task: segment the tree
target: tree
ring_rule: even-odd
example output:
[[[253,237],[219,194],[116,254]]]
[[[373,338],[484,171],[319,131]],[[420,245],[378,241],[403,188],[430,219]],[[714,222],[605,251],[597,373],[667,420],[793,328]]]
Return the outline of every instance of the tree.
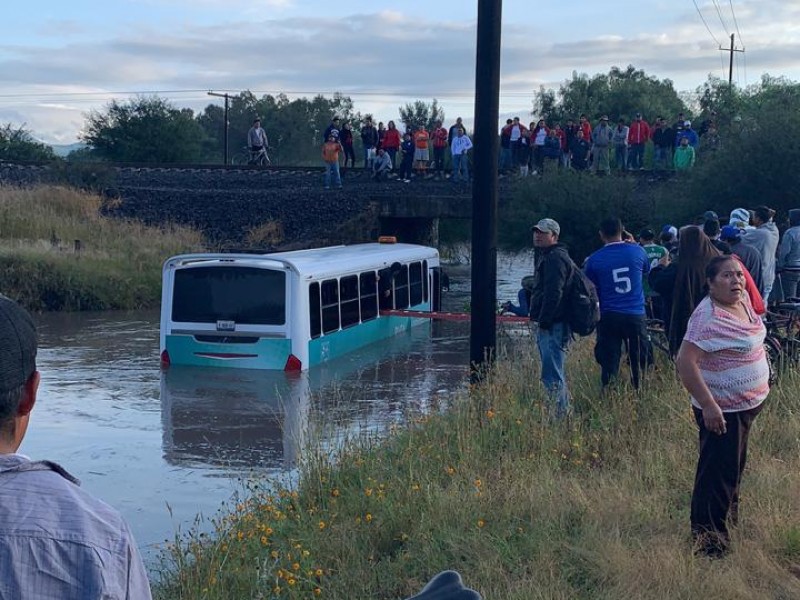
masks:
[[[569,118],[576,120],[583,113],[591,120],[596,120],[604,114],[615,120],[619,118],[632,119],[636,113],[641,113],[645,119],[652,122],[659,115],[668,119],[680,112],[688,113],[686,106],[674,88],[671,79],[660,80],[630,65],[624,70],[614,66],[607,74],[598,74],[591,77],[573,72],[571,79],[564,82],[557,91],[541,87],[534,97],[532,114],[544,118],[549,122],[562,121]]]
[[[229,135],[231,148],[235,150],[245,145],[247,133],[255,118],[259,117],[268,137],[273,163],[284,164],[318,164],[323,132],[335,115],[345,122],[350,122],[356,132],[360,128],[361,114],[354,111],[352,99],[337,92],[331,99],[320,95],[313,98],[302,98],[291,100],[284,94],[274,96],[268,95],[258,98],[248,90],[231,99],[229,109]],[[216,103],[208,106],[197,118],[197,122],[211,141],[205,151],[208,159],[218,161],[224,138],[223,110]]]
[[[92,155],[96,158],[118,162],[158,162],[162,163],[183,162],[199,162],[203,158],[204,132],[196,120],[191,109],[178,109],[166,100],[156,96],[148,97],[141,96],[126,102],[112,101],[104,111],[91,111],[80,136],[91,148]]]
[[[404,123],[407,129],[414,130],[423,125],[428,131],[432,131],[438,121],[444,122],[445,116],[444,110],[440,107],[435,97],[430,104],[420,100],[416,100],[415,102],[399,107],[400,121]]]
[[[0,160],[11,161],[53,161],[57,159],[56,155],[51,147],[35,140],[27,129],[23,126],[14,127],[10,122],[0,127]]]

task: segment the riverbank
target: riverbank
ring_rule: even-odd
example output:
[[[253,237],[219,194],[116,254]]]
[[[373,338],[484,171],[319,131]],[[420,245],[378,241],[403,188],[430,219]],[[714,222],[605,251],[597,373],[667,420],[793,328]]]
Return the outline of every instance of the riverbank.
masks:
[[[487,599],[574,598],[612,599],[715,598],[787,598],[800,596],[800,411],[800,377],[791,373],[774,389],[754,428],[743,490],[740,528],[734,535],[734,552],[722,561],[693,558],[688,532],[688,509],[696,458],[696,431],[686,397],[668,364],[662,364],[638,396],[624,385],[600,399],[597,368],[591,356],[591,340],[583,340],[569,356],[568,370],[577,413],[569,422],[553,423],[542,401],[535,356],[523,352],[501,359],[488,383],[455,400],[452,410],[415,420],[411,427],[391,432],[386,440],[355,440],[334,456],[323,447],[309,454],[296,488],[277,490],[253,482],[249,498],[217,516],[212,537],[190,533],[164,551],[162,580],[155,591],[158,598],[403,598],[415,594],[429,577],[442,569],[459,569],[467,583]]]
[[[202,236],[190,228],[177,226],[149,227],[137,221],[107,218],[101,215],[102,200],[99,196],[64,187],[42,186],[23,188],[0,186],[0,290],[33,311],[129,309],[153,308],[159,306],[161,289],[161,264],[169,255],[202,249]]]

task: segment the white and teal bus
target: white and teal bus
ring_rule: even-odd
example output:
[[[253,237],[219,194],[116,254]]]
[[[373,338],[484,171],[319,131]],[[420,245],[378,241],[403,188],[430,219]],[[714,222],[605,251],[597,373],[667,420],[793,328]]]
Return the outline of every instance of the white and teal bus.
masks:
[[[396,335],[429,319],[399,315],[382,315],[381,310],[439,311],[440,270],[437,249],[418,245],[389,243],[370,243],[267,254],[187,254],[169,258],[163,265],[160,340],[162,365],[174,364],[255,369],[304,370],[368,344]]]

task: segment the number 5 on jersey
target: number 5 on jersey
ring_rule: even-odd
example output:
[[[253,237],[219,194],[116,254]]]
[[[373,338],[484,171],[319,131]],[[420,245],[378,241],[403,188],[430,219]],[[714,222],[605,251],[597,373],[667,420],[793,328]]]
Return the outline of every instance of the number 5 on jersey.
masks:
[[[628,266],[623,268],[619,268],[612,270],[613,281],[617,284],[614,289],[617,293],[624,294],[629,293],[632,289],[631,279],[629,275],[630,269]]]

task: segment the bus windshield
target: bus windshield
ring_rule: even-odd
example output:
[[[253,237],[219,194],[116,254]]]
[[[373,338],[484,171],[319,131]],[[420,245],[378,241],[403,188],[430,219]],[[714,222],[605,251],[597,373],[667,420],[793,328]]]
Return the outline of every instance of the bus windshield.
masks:
[[[172,309],[173,322],[216,323],[220,321],[231,321],[235,323],[258,325],[284,325],[286,312],[285,299],[286,276],[284,272],[258,268],[229,266],[180,269],[175,272]]]

